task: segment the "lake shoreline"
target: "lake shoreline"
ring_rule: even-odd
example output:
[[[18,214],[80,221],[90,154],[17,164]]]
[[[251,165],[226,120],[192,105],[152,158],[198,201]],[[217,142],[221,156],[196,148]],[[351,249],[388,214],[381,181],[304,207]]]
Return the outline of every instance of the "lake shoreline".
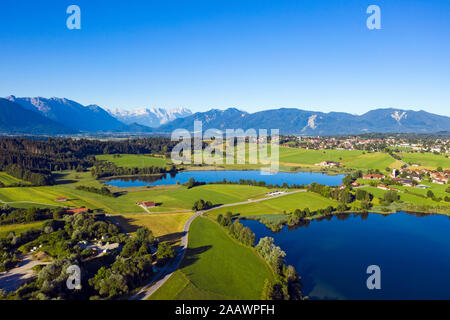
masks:
[[[450,255],[445,240],[450,230],[449,219],[438,214],[430,214],[423,217],[415,212],[400,211],[395,214],[380,214],[372,212],[366,214],[354,215],[347,213],[343,214],[341,219],[330,216],[309,220],[303,225],[291,226],[283,226],[282,230],[272,231],[259,221],[240,218],[243,225],[250,228],[255,234],[257,243],[263,237],[273,237],[276,245],[286,252],[286,263],[294,266],[302,278],[305,295],[312,299],[440,299],[448,299],[450,295],[447,289],[450,284],[450,277],[447,271],[450,266]],[[382,273],[382,290],[367,290],[366,285],[367,275],[366,270],[368,265],[378,265]],[[426,272],[431,268],[432,272]]]

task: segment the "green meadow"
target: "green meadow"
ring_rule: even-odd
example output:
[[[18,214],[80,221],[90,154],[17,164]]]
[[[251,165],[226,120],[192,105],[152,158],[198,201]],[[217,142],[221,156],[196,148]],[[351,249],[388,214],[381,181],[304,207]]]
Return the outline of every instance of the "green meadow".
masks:
[[[0,225],[0,238],[7,236],[10,232],[14,232],[17,235],[33,229],[37,229],[41,227],[41,226],[45,223],[41,221],[39,222],[27,223],[23,224],[5,225]]]
[[[376,152],[368,152],[356,150],[310,150],[279,146],[279,153],[280,169],[284,171],[289,171],[293,168],[300,168],[305,167],[309,168],[314,167],[316,163],[329,160],[340,162],[347,168],[362,169],[374,169],[385,170],[386,167],[397,168],[401,168],[402,162],[394,159],[386,153]],[[171,163],[171,159],[146,155],[140,155],[122,154],[118,157],[113,155],[99,155],[95,158],[113,163],[118,166],[127,167],[165,166]],[[235,147],[235,164],[225,164],[225,157],[222,163],[217,163],[216,167],[236,170],[257,169],[268,165],[262,163],[250,164],[249,159],[250,147],[247,143],[245,151],[245,164],[237,164],[237,148]],[[270,146],[268,146],[269,154],[270,156]],[[202,167],[192,167],[198,169]],[[204,154],[204,160],[206,159]]]
[[[386,167],[394,167],[398,168],[401,166],[401,162],[392,158],[392,157],[385,153],[372,153],[356,150],[309,150],[286,147],[280,147],[280,164],[293,166],[297,165],[302,166],[313,166],[318,163],[329,160],[342,163],[346,168],[365,169],[374,169],[385,170]]]
[[[22,184],[31,184],[28,182],[11,176],[4,172],[0,172],[0,182],[4,184],[5,186],[9,186],[13,184],[19,183]]]
[[[97,155],[96,159],[100,160],[104,160],[113,163],[119,167],[134,167],[141,168],[145,167],[154,166],[163,167],[171,163],[170,159],[166,159],[161,157],[157,157],[148,155],[122,154],[116,155],[111,155]]]
[[[260,299],[265,279],[272,279],[273,275],[271,270],[268,266],[256,253],[253,249],[242,245],[233,239],[216,223],[204,217],[199,217],[191,223],[188,248],[180,267],[164,285],[151,296],[151,300],[181,300],[204,299],[218,300],[233,299],[255,300]]]
[[[89,173],[64,172],[59,174],[57,185],[52,186],[17,188],[0,188],[0,201],[6,202],[11,206],[36,205],[41,206],[50,205],[57,206],[80,207],[84,206],[90,209],[100,209],[108,213],[145,213],[144,209],[135,204],[139,201],[154,201],[159,206],[149,209],[153,212],[174,211],[183,211],[190,210],[197,199],[209,200],[214,204],[222,204],[246,201],[250,198],[262,196],[268,192],[269,188],[240,185],[208,185],[200,186],[189,189],[183,186],[173,186],[144,188],[110,188],[114,192],[121,194],[117,197],[111,197],[75,189],[79,185],[86,185],[98,187],[103,186],[100,182],[93,179]],[[59,197],[66,197],[68,201],[62,202],[55,201]]]
[[[417,164],[421,167],[431,169],[435,169],[438,167],[445,169],[450,169],[450,159],[445,156],[440,154],[426,153],[399,153],[396,155],[399,155],[403,161],[409,164]]]
[[[307,192],[300,192],[289,195],[257,202],[234,206],[230,207],[220,208],[210,211],[207,215],[214,217],[220,214],[224,214],[230,210],[233,214],[239,214],[242,216],[254,215],[277,214],[283,213],[283,211],[290,212],[294,211],[296,209],[301,209],[308,208],[311,210],[315,210],[332,206],[336,207],[339,202],[325,198],[315,193]]]
[[[400,200],[404,202],[407,202],[418,205],[426,205],[435,207],[436,206],[449,206],[450,208],[450,204],[447,203],[442,201],[443,202],[438,202],[433,200],[429,198],[425,198],[412,194],[405,193],[401,192],[397,193],[400,195]],[[379,189],[375,187],[365,187],[361,188],[364,189],[373,194],[375,198],[379,198],[384,196],[383,195],[388,191],[380,189]],[[413,192],[418,193],[421,191],[414,188],[408,188],[408,189]],[[400,186],[398,189],[400,190]]]

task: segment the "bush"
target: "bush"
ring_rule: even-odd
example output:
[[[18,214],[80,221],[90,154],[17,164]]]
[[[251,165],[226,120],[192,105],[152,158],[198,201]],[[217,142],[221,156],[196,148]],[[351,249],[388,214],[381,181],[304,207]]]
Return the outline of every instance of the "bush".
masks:
[[[195,211],[198,211],[207,210],[213,207],[212,203],[209,201],[205,201],[202,199],[200,199],[195,202],[192,209]]]

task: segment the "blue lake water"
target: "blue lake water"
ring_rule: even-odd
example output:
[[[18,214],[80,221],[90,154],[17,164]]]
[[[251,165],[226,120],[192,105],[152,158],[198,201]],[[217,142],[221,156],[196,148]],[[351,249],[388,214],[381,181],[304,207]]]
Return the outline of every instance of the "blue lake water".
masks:
[[[334,217],[329,220],[312,221],[308,226],[302,226],[289,230],[287,226],[277,233],[273,233],[258,221],[240,220],[255,232],[257,241],[262,237],[269,236],[274,238],[276,244],[286,252],[286,263],[294,266],[302,279],[305,294],[315,299],[450,299],[450,219],[445,216],[434,215],[422,217],[401,213],[385,216],[378,214],[369,214],[364,216],[346,215],[347,219]],[[365,272],[369,265],[378,265],[381,270],[381,290],[368,290],[365,282],[370,275]]]
[[[328,175],[320,173],[302,172],[291,173],[281,172],[269,175],[264,175],[259,171],[183,171],[173,175],[167,174],[160,178],[156,177],[141,177],[121,178],[109,180],[106,183],[113,186],[120,187],[137,187],[149,185],[151,186],[158,185],[173,185],[179,183],[186,183],[191,177],[197,181],[202,182],[216,182],[225,179],[235,182],[241,179],[249,180],[264,181],[268,184],[277,184],[281,185],[285,182],[289,184],[308,184],[314,182],[320,183],[326,185],[340,185],[344,175]]]

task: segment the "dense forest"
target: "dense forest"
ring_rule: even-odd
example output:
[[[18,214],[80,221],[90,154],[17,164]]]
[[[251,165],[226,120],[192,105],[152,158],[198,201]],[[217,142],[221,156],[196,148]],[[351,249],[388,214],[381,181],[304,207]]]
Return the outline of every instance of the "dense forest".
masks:
[[[146,154],[150,153],[168,155],[176,142],[172,142],[169,138],[157,137],[149,138],[135,139],[116,141],[107,141],[84,139],[56,139],[50,138],[46,140],[41,139],[19,138],[4,138],[0,139],[0,169],[15,177],[29,182],[33,185],[52,185],[54,182],[51,171],[70,170],[84,171],[96,163],[95,155],[100,154],[117,154],[121,153],[132,154]],[[150,173],[161,173],[156,169],[152,169]],[[129,174],[125,172],[121,174]]]

